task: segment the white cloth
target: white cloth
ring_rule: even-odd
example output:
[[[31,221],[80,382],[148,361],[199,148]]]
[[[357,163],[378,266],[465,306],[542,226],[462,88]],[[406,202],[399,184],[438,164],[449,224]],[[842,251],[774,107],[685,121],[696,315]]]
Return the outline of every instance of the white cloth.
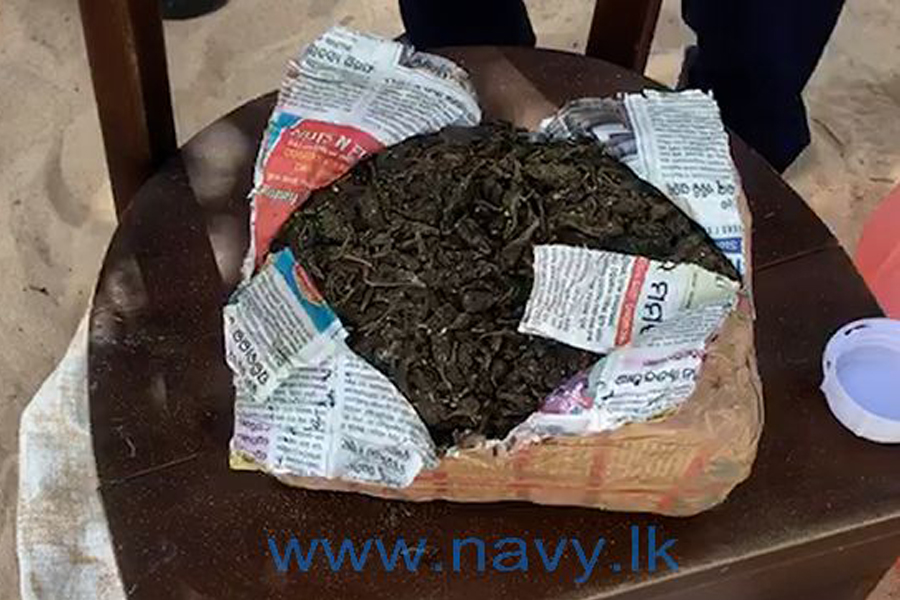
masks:
[[[22,600],[125,600],[125,594],[114,555],[108,524],[98,490],[99,484],[90,431],[87,374],[88,319],[85,315],[62,361],[44,383],[23,412],[20,424],[20,442],[19,495],[17,517],[17,550],[20,572],[20,591]]]

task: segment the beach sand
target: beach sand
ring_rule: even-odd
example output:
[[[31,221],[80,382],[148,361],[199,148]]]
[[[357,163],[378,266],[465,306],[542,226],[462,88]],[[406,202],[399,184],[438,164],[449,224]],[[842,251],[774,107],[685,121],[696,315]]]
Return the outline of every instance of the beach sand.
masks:
[[[0,222],[5,227],[0,238],[0,307],[0,482],[0,600],[18,598],[14,543],[18,417],[23,407],[59,359],[87,305],[102,256],[115,223],[76,2],[57,0],[5,0],[0,7]],[[900,177],[900,11],[890,10],[897,0],[851,0],[807,94],[814,137],[813,145],[788,172],[788,180],[826,222],[849,251],[855,247],[864,219]],[[335,22],[394,37],[402,29],[395,0],[233,0],[225,9],[201,19],[165,25],[179,139],[183,141],[216,118],[252,98],[275,88],[290,54]],[[589,0],[527,0],[541,46],[576,51],[583,50],[593,2]],[[665,83],[674,83],[689,34],[680,21],[678,0],[665,0],[648,73]],[[893,597],[889,580],[878,599]]]

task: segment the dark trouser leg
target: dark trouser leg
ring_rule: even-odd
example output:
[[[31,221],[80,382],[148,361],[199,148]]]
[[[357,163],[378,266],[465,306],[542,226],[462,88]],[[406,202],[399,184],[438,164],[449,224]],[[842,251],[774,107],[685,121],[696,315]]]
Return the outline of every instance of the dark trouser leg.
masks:
[[[844,0],[683,0],[684,19],[697,35],[699,52],[686,74],[688,87],[712,90],[719,103],[725,123],[766,158],[778,171],[783,171],[809,143],[810,135],[801,94],[816,66],[838,19]]]
[[[431,48],[456,45],[502,45],[535,46],[535,36],[523,0],[400,0],[400,11],[409,40],[418,48]]]

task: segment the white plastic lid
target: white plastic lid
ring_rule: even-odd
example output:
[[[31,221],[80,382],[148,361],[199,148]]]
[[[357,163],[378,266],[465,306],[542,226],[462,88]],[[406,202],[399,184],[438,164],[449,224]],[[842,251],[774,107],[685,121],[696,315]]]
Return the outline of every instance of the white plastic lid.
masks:
[[[838,331],[827,344],[823,358],[824,379],[821,388],[827,399],[831,410],[840,422],[858,436],[880,443],[900,443],[900,321],[888,319],[865,319],[848,324]]]

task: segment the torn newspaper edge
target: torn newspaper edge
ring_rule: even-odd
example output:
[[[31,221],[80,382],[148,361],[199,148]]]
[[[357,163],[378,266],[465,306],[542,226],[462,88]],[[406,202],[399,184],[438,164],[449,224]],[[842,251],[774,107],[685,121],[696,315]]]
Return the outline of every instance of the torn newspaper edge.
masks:
[[[235,388],[244,390],[257,401],[264,401],[295,368],[319,361],[335,351],[336,345],[348,335],[334,312],[327,306],[304,271],[296,262],[290,249],[285,249],[272,257],[271,261],[253,278],[237,289],[223,311],[226,345],[226,361],[234,375]]]
[[[610,430],[628,423],[649,421],[673,411],[693,393],[708,342],[737,303],[738,283],[694,265],[662,263],[639,257],[566,246],[536,246],[535,251],[535,283],[519,330],[555,339],[566,344],[598,352],[609,352],[590,370],[575,376],[543,401],[541,408],[507,436],[507,444],[513,447],[557,435],[585,435]]]
[[[554,139],[563,139],[578,136],[592,136],[602,143],[610,153],[628,166],[640,177],[660,190],[693,220],[702,226],[740,273],[744,273],[743,227],[738,203],[739,185],[730,151],[728,136],[722,123],[718,107],[712,97],[698,90],[692,90],[675,93],[648,90],[640,94],[627,94],[615,99],[585,98],[569,102],[559,112],[542,123],[540,133]]]
[[[290,63],[257,156],[251,195],[250,244],[242,270],[245,280],[262,264],[271,243],[283,223],[309,196],[312,190],[328,185],[345,173],[358,161],[368,155],[412,136],[436,131],[448,125],[474,126],[481,120],[481,111],[466,72],[444,57],[417,52],[410,46],[335,26],[307,46]]]
[[[731,302],[738,289],[738,283],[693,264],[666,263],[642,257],[561,245],[539,245],[534,248],[534,283],[518,332],[548,337],[577,348],[603,354],[618,346],[624,346],[662,323],[680,317],[685,310],[712,303],[719,304]]]
[[[347,333],[333,312],[325,305],[288,247],[273,255],[259,273],[239,290],[225,309],[226,358],[233,371],[236,390],[235,423],[231,444],[231,467],[237,469],[263,469],[270,473],[339,478],[394,487],[407,487],[422,468],[433,468],[437,463],[434,444],[417,412],[391,381],[342,343]]]

